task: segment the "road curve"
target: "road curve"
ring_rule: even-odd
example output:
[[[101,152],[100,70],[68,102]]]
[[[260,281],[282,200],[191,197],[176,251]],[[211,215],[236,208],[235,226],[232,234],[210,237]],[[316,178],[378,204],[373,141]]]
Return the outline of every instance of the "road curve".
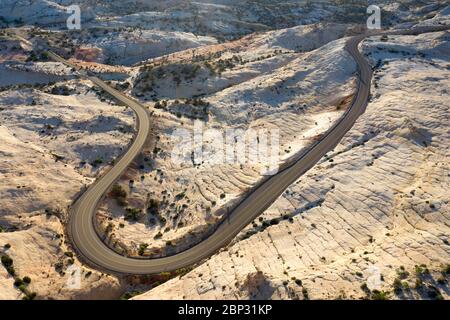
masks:
[[[152,259],[139,259],[122,256],[109,248],[99,237],[93,225],[94,217],[98,205],[103,196],[138,154],[142,148],[150,129],[150,120],[145,107],[112,88],[97,77],[87,77],[94,83],[123,103],[133,109],[137,116],[138,122],[138,131],[129,149],[116,163],[114,167],[96,181],[74,204],[71,209],[68,225],[68,234],[78,254],[91,266],[115,274],[153,274],[170,271],[192,265],[210,256],[230,242],[239,232],[272,204],[282,193],[286,188],[317,163],[327,152],[335,147],[365,109],[369,98],[372,69],[358,49],[359,43],[368,36],[383,34],[380,32],[376,34],[356,36],[349,39],[346,44],[346,49],[357,63],[359,79],[358,84],[358,90],[352,104],[341,118],[315,143],[295,162],[277,173],[266,180],[237,205],[226,220],[221,223],[213,234],[201,242],[189,249],[171,256]],[[423,28],[416,30],[384,32],[384,34],[416,34],[441,30],[441,28]],[[78,68],[53,53],[49,53],[51,58],[64,63],[74,68]]]

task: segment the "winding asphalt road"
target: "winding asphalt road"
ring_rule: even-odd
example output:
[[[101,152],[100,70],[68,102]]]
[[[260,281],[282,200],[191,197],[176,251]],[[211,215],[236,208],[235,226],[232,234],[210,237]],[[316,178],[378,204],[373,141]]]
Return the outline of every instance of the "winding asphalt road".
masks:
[[[85,75],[94,83],[123,103],[133,109],[137,116],[138,122],[138,131],[129,149],[116,163],[114,167],[96,181],[72,206],[68,226],[68,233],[75,248],[85,261],[93,267],[115,274],[154,274],[174,270],[192,265],[212,255],[227,244],[247,225],[263,212],[281,195],[284,190],[318,162],[328,151],[334,148],[353,125],[357,119],[365,110],[369,98],[372,69],[358,49],[359,43],[368,36],[384,34],[417,34],[436,31],[447,30],[447,27],[427,28],[404,31],[379,32],[375,34],[356,36],[349,39],[346,44],[346,49],[357,63],[359,79],[357,93],[351,105],[340,119],[294,163],[282,169],[276,174],[267,179],[237,205],[226,220],[221,223],[213,234],[201,242],[189,249],[171,256],[152,259],[141,259],[122,256],[105,245],[96,232],[93,220],[98,204],[104,195],[120,176],[142,149],[150,129],[150,118],[145,107],[109,86],[98,78]],[[49,53],[54,60],[62,62],[74,68],[78,68],[55,54]]]

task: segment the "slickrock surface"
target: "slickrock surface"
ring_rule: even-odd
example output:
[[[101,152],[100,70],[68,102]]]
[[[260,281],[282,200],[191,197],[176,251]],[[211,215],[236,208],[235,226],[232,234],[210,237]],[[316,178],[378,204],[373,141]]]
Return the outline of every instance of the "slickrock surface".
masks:
[[[219,142],[218,137],[207,133],[207,129],[216,129],[224,140],[226,130],[240,130],[233,133],[233,139],[240,139],[249,146],[251,142],[250,134],[246,137],[246,130],[252,130],[262,136],[264,129],[274,133],[280,142],[279,159],[275,159],[275,165],[298,153],[320,134],[326,131],[342,114],[351,101],[355,88],[355,63],[343,48],[345,40],[340,39],[307,53],[291,52],[287,56],[279,53],[274,57],[258,59],[267,44],[259,40],[251,49],[241,52],[245,60],[257,61],[234,66],[224,77],[234,74],[235,85],[216,92],[201,99],[202,106],[195,106],[195,102],[178,102],[165,100],[168,106],[161,110],[161,102],[150,106],[153,113],[154,127],[148,147],[121,179],[120,183],[127,194],[127,203],[120,208],[114,199],[108,198],[100,207],[98,219],[108,238],[107,242],[118,251],[132,255],[159,256],[176,252],[186,248],[199,241],[222,217],[226,210],[261,179],[269,160],[261,158],[257,163],[248,158],[242,162],[210,161],[216,157],[225,157],[226,148]],[[320,46],[322,39],[315,44],[309,43],[318,29],[308,27],[303,30],[299,28],[277,32],[273,39],[278,45],[284,41],[290,45]],[[193,134],[193,130],[200,126],[203,134],[203,158],[193,166],[191,158],[192,148],[177,135],[178,130],[187,130],[183,138]],[[199,125],[192,119],[192,109],[207,109]],[[183,103],[188,111],[181,115],[173,110]],[[347,29],[340,25],[335,32],[336,38]],[[222,78],[211,77],[212,86],[217,86]],[[165,77],[160,77],[158,83],[165,84]],[[272,136],[266,135],[269,142]],[[234,141],[230,147],[236,147]],[[174,152],[178,148],[182,152]]]
[[[129,283],[87,268],[78,261],[63,235],[67,207],[73,199],[121,154],[131,139],[134,123],[132,111],[115,105],[88,81],[77,80],[72,71],[60,64],[48,61],[43,51],[48,49],[75,61],[148,106],[155,124],[147,145],[120,182],[128,194],[127,207],[144,212],[136,221],[124,220],[126,211],[110,198],[99,208],[106,228],[112,223],[111,236],[133,254],[162,255],[192,244],[225,213],[220,207],[231,205],[262,177],[259,165],[215,165],[203,163],[192,169],[188,152],[186,167],[171,163],[174,129],[192,129],[195,116],[204,121],[204,129],[280,128],[281,162],[299,151],[330,126],[347,107],[355,88],[355,64],[343,50],[344,38],[365,26],[367,1],[310,1],[304,3],[230,0],[111,1],[83,0],[0,0],[0,255],[8,257],[0,267],[0,299],[32,298],[35,291],[38,299],[117,298],[125,291],[145,291],[150,286],[133,278]],[[372,100],[366,112],[335,151],[289,189],[271,208],[240,233],[233,243],[180,279],[173,279],[136,299],[205,298],[275,298],[448,298],[449,226],[448,191],[449,187],[448,126],[449,55],[448,34],[438,33],[414,37],[373,38],[364,47],[376,68]],[[383,11],[383,27],[408,28],[415,24],[426,25],[448,24],[449,8],[444,1],[379,1]],[[67,31],[67,5],[81,4],[82,30]],[[206,139],[206,151],[211,153],[218,142],[213,138]],[[79,271],[81,286],[73,289]],[[19,285],[25,277],[30,277],[32,283]],[[170,274],[154,276],[163,282]]]
[[[62,83],[38,88],[17,88],[0,92],[0,197],[1,201],[0,216],[0,253],[5,253],[12,258],[16,276],[22,277],[29,276],[32,281],[28,289],[37,293],[38,298],[117,298],[123,288],[117,279],[82,267],[64,243],[63,224],[67,207],[85,184],[90,184],[96,175],[107,166],[109,162],[117,156],[130,140],[134,121],[130,111],[126,111],[121,107],[102,102],[81,83],[66,82],[67,90],[78,90],[80,94],[68,96],[58,94],[60,89],[64,91]],[[0,299],[19,298],[24,297],[18,288],[13,286],[14,280],[2,266],[0,272]],[[67,283],[75,265],[81,267],[81,290],[71,290]]]
[[[364,53],[369,54],[376,69],[373,84],[373,98],[367,109],[337,148],[285,192],[279,200],[239,236],[233,243],[180,279],[175,278],[135,299],[162,299],[185,298],[214,299],[218,298],[233,299],[261,298],[265,299],[340,298],[378,298],[386,293],[388,298],[448,298],[449,229],[449,188],[448,131],[449,111],[448,92],[450,83],[448,33],[434,33],[416,37],[396,36],[382,42],[378,36],[364,43]]]

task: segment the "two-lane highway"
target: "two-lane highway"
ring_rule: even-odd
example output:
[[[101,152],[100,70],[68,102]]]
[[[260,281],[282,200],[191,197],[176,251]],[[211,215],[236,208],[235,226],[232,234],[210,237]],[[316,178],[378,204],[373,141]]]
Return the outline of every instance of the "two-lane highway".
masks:
[[[357,92],[352,104],[341,118],[315,143],[295,162],[269,178],[256,188],[237,205],[226,220],[221,223],[213,234],[193,247],[177,254],[167,257],[151,259],[138,259],[122,256],[112,250],[103,243],[96,232],[93,221],[97,207],[101,199],[111,186],[120,176],[141,150],[150,129],[150,121],[146,108],[134,100],[112,88],[96,77],[88,77],[91,81],[135,111],[138,121],[138,129],[136,137],[128,150],[116,163],[114,167],[96,181],[75,203],[71,209],[68,229],[68,233],[75,248],[85,261],[94,267],[116,274],[152,274],[173,270],[192,265],[212,255],[231,241],[239,232],[272,204],[282,193],[286,188],[312,167],[330,150],[336,146],[366,108],[370,90],[372,71],[370,66],[358,49],[358,45],[366,36],[357,36],[349,39],[346,45],[346,49],[357,63],[359,79]],[[425,29],[420,30],[385,33],[386,34],[412,34],[436,31],[436,29]],[[54,54],[49,54],[53,59],[67,64],[72,67],[77,67]]]

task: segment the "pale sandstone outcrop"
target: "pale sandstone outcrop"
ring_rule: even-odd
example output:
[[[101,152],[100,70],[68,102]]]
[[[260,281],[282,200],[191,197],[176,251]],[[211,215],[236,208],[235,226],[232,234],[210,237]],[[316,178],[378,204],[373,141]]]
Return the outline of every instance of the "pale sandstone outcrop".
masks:
[[[251,274],[262,271],[273,290],[268,298],[277,299],[302,298],[306,294],[311,298],[362,298],[367,296],[367,288],[389,292],[388,298],[448,298],[447,278],[440,272],[450,261],[448,241],[450,216],[448,190],[449,186],[448,137],[448,89],[450,84],[448,65],[448,33],[434,33],[417,37],[391,36],[388,43],[384,43],[375,38],[364,43],[364,52],[370,53],[375,65],[380,58],[384,64],[375,72],[373,84],[373,98],[367,109],[337,148],[291,187],[261,216],[264,222],[278,217],[280,223],[264,228],[256,221],[258,233],[245,237],[245,233],[254,227],[249,226],[234,243],[211,258],[180,279],[175,278],[135,299],[218,299],[252,298],[241,286]],[[399,279],[403,288],[396,293],[393,287],[395,279]],[[424,286],[415,289],[417,278],[423,279]],[[302,280],[300,286],[293,278]]]
[[[84,268],[64,242],[63,224],[67,207],[85,184],[90,184],[96,175],[107,166],[109,162],[117,156],[130,140],[133,121],[131,114],[120,107],[101,102],[91,93],[86,93],[82,83],[76,83],[76,89],[82,92],[82,95],[64,96],[46,93],[44,89],[13,89],[0,92],[1,117],[0,132],[0,197],[1,201],[0,214],[0,255],[6,254],[12,258],[16,275],[21,278],[27,276],[31,278],[30,291],[37,292],[37,299],[104,298],[117,298],[124,289],[118,278],[104,275],[97,271]],[[1,265],[0,270],[0,299],[20,299],[24,295],[13,285],[14,280]],[[67,282],[75,266],[79,267],[81,272],[81,288],[71,289]],[[103,159],[95,168],[91,165],[99,156]]]

